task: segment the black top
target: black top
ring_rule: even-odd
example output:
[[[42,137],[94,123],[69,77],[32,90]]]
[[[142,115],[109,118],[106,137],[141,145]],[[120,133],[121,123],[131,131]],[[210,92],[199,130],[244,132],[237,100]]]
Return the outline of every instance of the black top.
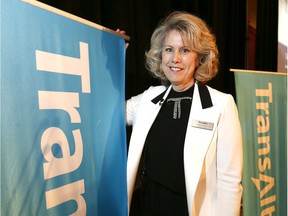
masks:
[[[145,146],[145,157],[144,162],[147,174],[151,180],[176,193],[186,196],[184,172],[183,151],[188,119],[191,107],[191,102],[194,90],[194,86],[183,92],[177,92],[172,89],[169,94],[166,100],[163,104],[147,136]],[[175,98],[183,98],[180,103],[181,110],[175,108]],[[179,111],[181,112],[179,117]]]

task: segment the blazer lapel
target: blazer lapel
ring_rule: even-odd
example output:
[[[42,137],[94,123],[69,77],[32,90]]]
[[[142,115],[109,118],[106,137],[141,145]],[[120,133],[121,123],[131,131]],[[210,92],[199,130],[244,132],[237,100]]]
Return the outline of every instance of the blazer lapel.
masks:
[[[166,99],[171,89],[171,86],[162,93],[150,101],[147,102],[147,105],[141,107],[142,110],[140,110],[137,112],[144,114],[138,117],[137,122],[139,122],[141,123],[141,127],[136,127],[139,128],[141,130],[139,136],[140,134],[141,138],[139,137],[137,137],[138,140],[142,140],[143,137],[144,142],[146,139],[146,137],[150,129],[150,128],[154,121],[157,115],[158,114],[163,103]]]
[[[196,84],[195,86],[190,115],[188,122],[186,135],[184,149],[184,161],[185,177],[189,212],[193,211],[192,210],[192,204],[197,186],[202,170],[206,153],[212,140],[214,134],[216,129],[220,113],[217,106],[213,106],[211,100],[209,92],[206,86],[201,86],[201,84]]]

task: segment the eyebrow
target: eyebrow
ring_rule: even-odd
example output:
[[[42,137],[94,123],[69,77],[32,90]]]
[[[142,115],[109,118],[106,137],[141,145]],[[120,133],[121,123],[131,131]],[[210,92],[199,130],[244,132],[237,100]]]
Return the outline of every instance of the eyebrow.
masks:
[[[187,45],[184,45],[179,48],[186,48],[191,49],[191,47]],[[164,43],[163,47],[175,47],[172,45],[168,45],[170,44],[165,45]]]

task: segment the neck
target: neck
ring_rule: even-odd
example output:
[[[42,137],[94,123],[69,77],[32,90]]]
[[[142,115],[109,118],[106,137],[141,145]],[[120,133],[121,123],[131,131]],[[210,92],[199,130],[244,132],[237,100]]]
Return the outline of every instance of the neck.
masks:
[[[173,90],[177,92],[181,92],[185,91],[194,85],[195,81],[194,80],[190,80],[192,81],[185,85],[173,85],[172,83],[172,86]]]

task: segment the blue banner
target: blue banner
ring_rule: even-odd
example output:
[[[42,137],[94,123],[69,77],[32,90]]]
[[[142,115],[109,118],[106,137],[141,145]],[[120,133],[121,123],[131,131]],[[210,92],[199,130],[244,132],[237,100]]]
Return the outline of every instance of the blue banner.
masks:
[[[116,216],[127,215],[126,156],[125,106],[125,43],[124,39],[107,32],[18,0],[3,0],[1,4],[1,215],[5,216],[24,215],[81,215]]]

